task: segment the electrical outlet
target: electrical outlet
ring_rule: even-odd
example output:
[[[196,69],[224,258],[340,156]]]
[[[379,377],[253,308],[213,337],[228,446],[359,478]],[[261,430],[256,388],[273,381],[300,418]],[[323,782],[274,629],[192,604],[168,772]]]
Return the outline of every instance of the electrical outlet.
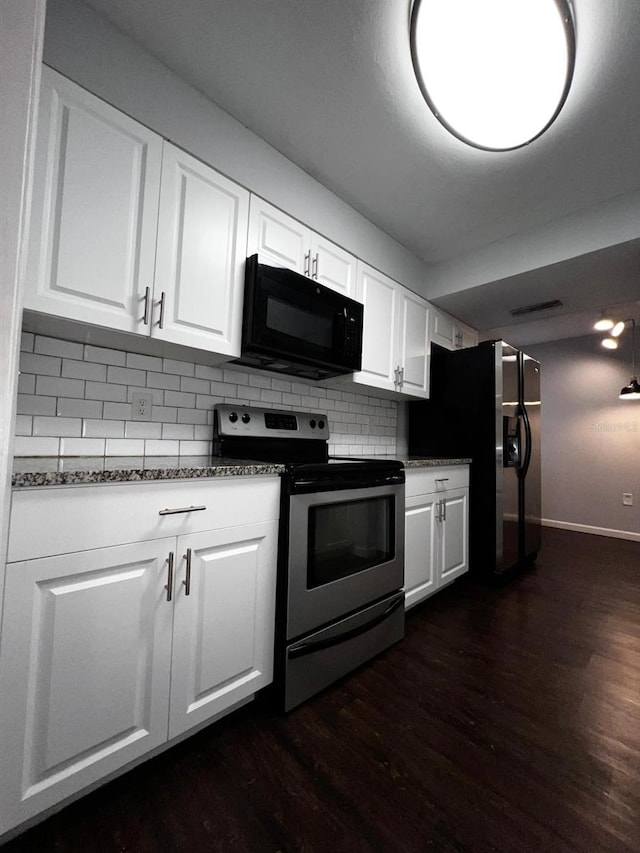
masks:
[[[141,392],[137,392],[132,395],[132,420],[137,421],[150,421],[152,412],[152,397],[151,393]]]
[[[623,493],[622,498],[623,505],[628,506],[633,506],[633,494],[631,493]]]

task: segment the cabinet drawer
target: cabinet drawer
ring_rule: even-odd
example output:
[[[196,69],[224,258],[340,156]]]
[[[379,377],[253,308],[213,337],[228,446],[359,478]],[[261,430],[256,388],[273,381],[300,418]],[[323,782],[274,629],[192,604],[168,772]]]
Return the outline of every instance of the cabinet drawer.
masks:
[[[280,481],[278,477],[230,477],[204,481],[192,480],[177,482],[106,484],[82,486],[53,487],[13,492],[8,558],[10,562],[128,543],[181,535],[277,519],[279,514]],[[191,512],[160,515],[161,510],[187,507],[205,507]]]
[[[468,487],[469,483],[469,466],[464,464],[459,466],[441,466],[423,469],[409,469],[405,471],[406,476],[405,497]]]

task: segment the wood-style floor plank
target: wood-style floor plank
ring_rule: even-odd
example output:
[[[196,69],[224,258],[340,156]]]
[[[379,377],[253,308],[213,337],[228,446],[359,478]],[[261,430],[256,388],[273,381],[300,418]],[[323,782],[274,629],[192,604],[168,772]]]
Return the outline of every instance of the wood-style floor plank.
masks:
[[[408,614],[406,640],[288,715],[277,715],[262,703],[254,703],[76,803],[6,845],[2,853],[206,853],[424,853],[428,851],[568,852],[640,851],[640,543],[546,529],[538,566],[502,588],[489,588],[465,578]]]

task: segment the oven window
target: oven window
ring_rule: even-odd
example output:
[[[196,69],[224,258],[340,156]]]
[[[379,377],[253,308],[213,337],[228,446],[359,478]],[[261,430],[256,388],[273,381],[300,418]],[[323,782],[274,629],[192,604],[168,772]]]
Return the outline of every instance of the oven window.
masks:
[[[395,500],[392,495],[315,506],[309,508],[309,529],[307,571],[307,587],[314,588],[359,572],[393,559],[395,549],[394,534]]]
[[[302,339],[325,349],[331,349],[333,342],[333,315],[328,315],[287,302],[269,294],[267,300],[266,324],[269,329],[279,333]]]

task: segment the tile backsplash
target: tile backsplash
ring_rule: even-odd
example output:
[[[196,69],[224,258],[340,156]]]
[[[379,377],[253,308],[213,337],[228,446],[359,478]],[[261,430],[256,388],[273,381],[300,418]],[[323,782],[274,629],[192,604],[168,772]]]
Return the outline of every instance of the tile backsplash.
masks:
[[[256,405],[270,408],[314,410],[328,414],[331,454],[367,455],[396,454],[397,403],[360,393],[333,390],[285,377],[224,365],[217,367],[77,343],[25,332],[22,337],[18,390],[15,456],[110,456],[207,455],[211,453],[213,406],[222,402]],[[132,420],[132,396],[142,390],[152,395],[151,421]]]

